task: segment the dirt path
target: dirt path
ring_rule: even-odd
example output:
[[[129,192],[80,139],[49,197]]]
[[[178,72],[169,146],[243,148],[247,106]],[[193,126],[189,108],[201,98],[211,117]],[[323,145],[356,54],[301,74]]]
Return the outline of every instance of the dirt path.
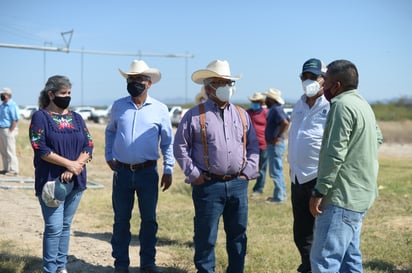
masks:
[[[25,253],[25,256],[32,258],[37,266],[40,266],[42,254],[42,237],[43,225],[40,207],[32,189],[17,189],[13,188],[9,189],[0,188],[0,242],[10,241]],[[90,231],[87,221],[77,221],[75,216],[70,246],[70,253],[68,267],[71,273],[81,273],[85,272],[92,273],[109,273],[113,272],[110,241],[111,235],[111,231],[102,233]],[[380,149],[380,157],[403,158],[412,159],[412,144],[384,144]],[[166,251],[159,247],[158,248],[157,260],[160,267],[173,264]],[[130,250],[131,256],[131,272],[138,272],[138,254],[139,250],[137,245],[132,245]],[[0,175],[0,185],[5,183]],[[16,181],[17,185],[23,185]],[[26,272],[31,272],[35,269],[31,270]],[[177,272],[176,269],[172,272]]]

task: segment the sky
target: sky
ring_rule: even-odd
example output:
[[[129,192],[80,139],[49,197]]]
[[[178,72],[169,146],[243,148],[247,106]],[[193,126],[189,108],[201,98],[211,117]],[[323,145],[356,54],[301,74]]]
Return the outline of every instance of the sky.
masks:
[[[286,1],[268,0],[245,1],[223,0],[196,1],[190,0],[160,0],[156,1],[118,0],[97,1],[73,0],[69,1],[55,0],[1,0],[0,5],[0,44],[43,46],[64,48],[70,36],[61,34],[73,30],[68,48],[77,52],[50,52],[0,47],[0,87],[10,87],[13,91],[13,99],[20,105],[37,104],[38,97],[48,77],[58,74],[68,76],[72,83],[72,106],[89,105],[108,105],[118,98],[128,95],[125,80],[117,69],[128,70],[133,59],[142,59],[151,67],[159,69],[163,75],[161,81],[151,86],[149,95],[166,103],[192,103],[201,86],[192,82],[191,75],[195,70],[204,69],[214,59],[229,61],[232,76],[241,72],[242,78],[236,82],[236,92],[232,98],[233,102],[244,103],[256,91],[265,92],[271,87],[279,89],[287,103],[295,103],[303,93],[299,76],[304,62],[311,58],[318,58],[327,64],[338,59],[351,60],[357,67],[360,75],[358,91],[371,103],[391,101],[400,98],[412,96],[412,85],[408,73],[412,66],[412,0],[354,0],[338,1],[330,0],[304,1],[290,0]],[[136,54],[132,56],[78,53],[82,50],[127,53]],[[187,58],[164,57],[170,54],[192,56]]]

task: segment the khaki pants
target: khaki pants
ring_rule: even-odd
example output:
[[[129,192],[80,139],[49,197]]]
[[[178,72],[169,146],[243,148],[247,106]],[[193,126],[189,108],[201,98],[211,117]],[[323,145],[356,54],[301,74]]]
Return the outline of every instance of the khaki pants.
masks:
[[[19,172],[19,168],[18,161],[16,153],[16,137],[18,134],[18,128],[15,128],[11,133],[9,129],[10,128],[0,128],[0,153],[2,158],[3,164],[3,170],[5,171],[9,171],[18,173]]]

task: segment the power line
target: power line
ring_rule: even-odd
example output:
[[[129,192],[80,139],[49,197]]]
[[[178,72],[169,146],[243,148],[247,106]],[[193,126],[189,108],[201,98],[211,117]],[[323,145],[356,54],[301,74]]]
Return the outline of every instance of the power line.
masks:
[[[0,43],[0,47],[6,48],[25,49],[29,50],[50,51],[68,53],[80,53],[84,54],[107,55],[130,56],[158,57],[171,58],[192,58],[195,56],[192,54],[177,54],[173,53],[169,54],[147,53],[142,53],[139,51],[138,53],[134,52],[124,52],[108,51],[104,51],[77,49],[70,49],[66,47],[62,48],[63,47],[58,47],[36,46],[28,45],[10,44]]]

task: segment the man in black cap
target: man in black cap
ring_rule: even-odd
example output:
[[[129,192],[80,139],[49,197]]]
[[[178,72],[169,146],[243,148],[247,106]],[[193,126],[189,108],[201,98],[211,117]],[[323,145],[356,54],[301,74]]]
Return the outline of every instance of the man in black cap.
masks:
[[[310,260],[309,258],[313,237],[314,218],[309,209],[309,202],[312,191],[316,183],[320,148],[326,120],[330,105],[323,95],[323,91],[324,77],[326,69],[319,59],[312,58],[306,61],[303,65],[300,77],[304,94],[300,98],[295,105],[291,117],[291,124],[288,135],[288,160],[290,168],[291,188],[291,197],[294,221],[293,230],[294,240],[301,257],[301,264],[298,268],[298,272],[306,273],[311,272]]]

